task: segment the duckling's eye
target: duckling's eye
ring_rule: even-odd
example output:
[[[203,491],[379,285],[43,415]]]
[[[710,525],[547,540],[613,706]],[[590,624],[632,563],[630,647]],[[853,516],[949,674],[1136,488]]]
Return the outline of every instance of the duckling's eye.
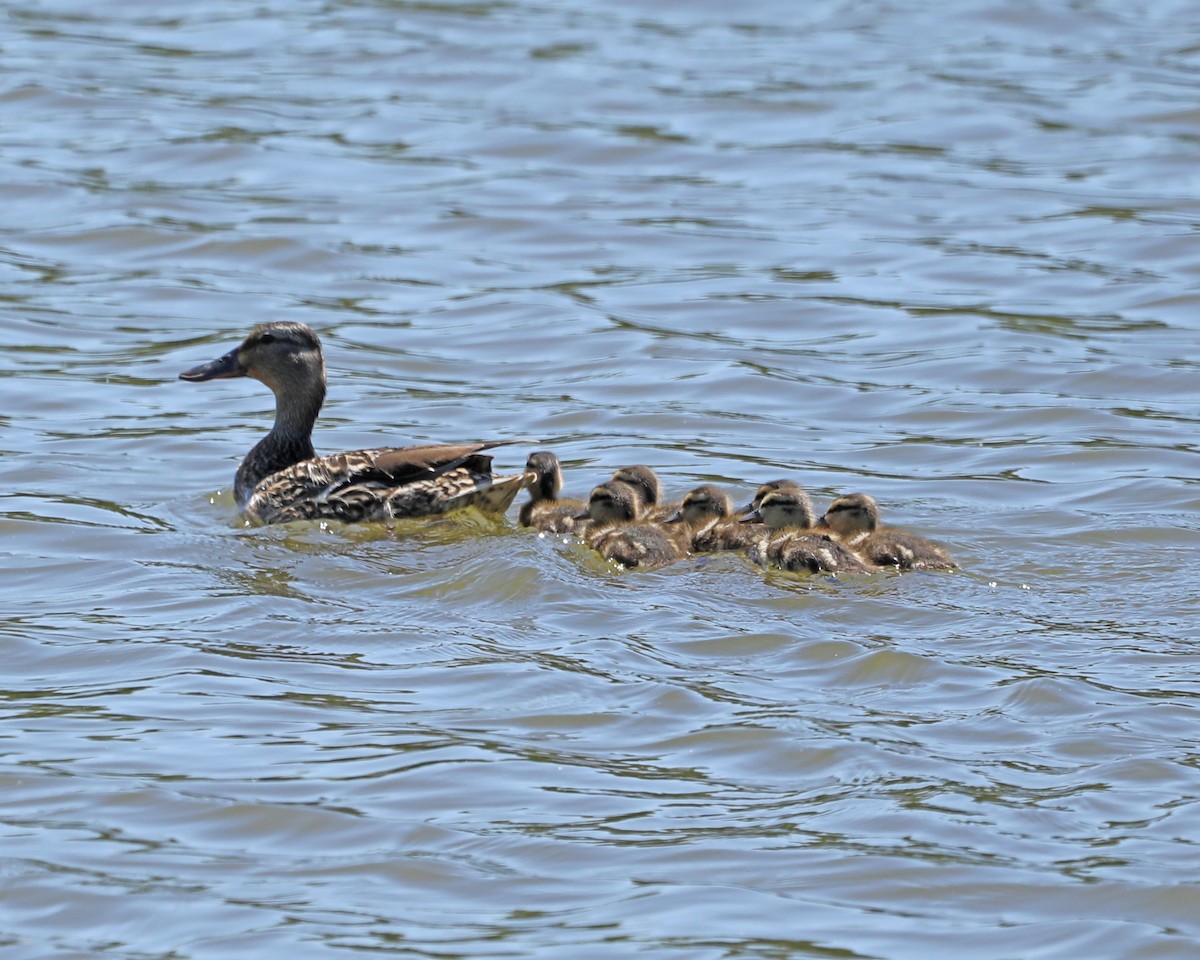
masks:
[[[275,342],[276,337],[273,333],[265,332],[260,334],[259,341],[260,343],[267,344]]]

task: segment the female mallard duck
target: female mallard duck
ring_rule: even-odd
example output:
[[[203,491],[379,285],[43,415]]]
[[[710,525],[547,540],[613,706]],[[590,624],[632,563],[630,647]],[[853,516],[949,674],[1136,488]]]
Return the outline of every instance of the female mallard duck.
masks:
[[[574,498],[562,498],[558,496],[563,486],[563,480],[560,462],[554,453],[547,451],[539,451],[530,455],[525,466],[526,474],[535,478],[530,488],[530,499],[521,506],[518,518],[521,525],[555,533],[569,533],[580,529],[582,522],[576,518],[587,507],[582,501]]]
[[[639,499],[639,516],[648,522],[663,522],[677,511],[679,504],[661,504],[661,485],[659,479],[652,469],[644,465],[634,465],[621,468],[613,473],[611,480],[627,484],[635,490]]]
[[[193,382],[248,376],[266,384],[276,396],[276,415],[272,430],[249,451],[236,472],[234,494],[246,518],[263,523],[308,519],[335,519],[348,522],[439,514],[470,505],[489,512],[503,512],[532,477],[521,475],[500,477],[491,473],[491,457],[481,452],[504,443],[438,445],[362,450],[317,457],[311,442],[312,430],[326,394],[325,366],[319,339],[311,329],[301,323],[277,322],[256,326],[239,346],[217,359],[185,371],[179,378]]]
[[[784,487],[767,493],[749,519],[761,519],[767,529],[749,548],[748,557],[761,566],[776,566],[784,570],[820,573],[866,573],[873,570],[850,549],[834,537],[813,529],[817,519],[807,494],[803,490]]]
[[[626,483],[611,481],[595,487],[590,496],[587,511],[579,515],[578,519],[591,521],[585,534],[586,541],[604,557],[627,567],[654,569],[665,566],[686,556],[688,551],[684,545],[660,526],[640,520],[641,500],[636,490]]]
[[[685,495],[678,510],[663,523],[670,524],[681,524],[688,529],[691,549],[696,552],[706,552],[747,549],[761,532],[755,526],[737,521],[729,496],[714,485],[701,485]]]
[[[951,570],[958,567],[944,548],[919,536],[879,527],[879,509],[875,500],[867,494],[858,493],[836,498],[820,521],[857,553],[878,566],[893,566],[902,570],[917,569]]]

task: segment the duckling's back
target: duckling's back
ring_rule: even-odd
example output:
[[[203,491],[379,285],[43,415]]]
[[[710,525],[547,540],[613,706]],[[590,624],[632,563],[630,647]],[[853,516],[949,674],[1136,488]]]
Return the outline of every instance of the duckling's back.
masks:
[[[855,550],[872,563],[881,566],[892,566],[904,570],[920,569],[939,570],[957,569],[957,565],[946,550],[936,543],[915,535],[893,530],[882,530],[870,534],[854,546]]]
[[[663,567],[686,556],[686,551],[677,540],[660,527],[645,522],[609,528],[597,532],[589,538],[590,545],[605,558],[627,567],[649,569]]]

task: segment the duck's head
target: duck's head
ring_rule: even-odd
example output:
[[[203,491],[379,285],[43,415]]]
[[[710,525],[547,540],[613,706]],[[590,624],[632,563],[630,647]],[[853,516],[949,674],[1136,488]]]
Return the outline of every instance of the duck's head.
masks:
[[[816,524],[817,519],[809,497],[799,486],[793,484],[794,489],[790,488],[778,489],[767,493],[762,499],[757,509],[745,518],[743,522],[751,522],[761,520],[771,531],[789,528],[811,528]]]
[[[595,487],[590,495],[587,509],[575,518],[580,520],[589,519],[599,526],[632,522],[637,519],[640,508],[639,493],[627,483],[616,481],[611,481]]]
[[[703,485],[694,489],[684,496],[679,508],[666,522],[685,522],[689,524],[698,524],[728,518],[733,514],[732,502],[725,492],[713,485]]]
[[[563,486],[563,480],[560,462],[555,454],[549,451],[536,451],[529,456],[525,468],[525,474],[533,474],[535,478],[532,485],[534,498],[548,500],[555,499]]]
[[[240,345],[217,359],[185,371],[179,375],[181,379],[194,382],[246,376],[256,379],[270,387],[277,396],[291,394],[319,394],[323,399],[325,388],[325,368],[320,342],[316,334],[306,325],[292,322],[275,322],[256,326]]]
[[[781,479],[764,483],[759,486],[752,500],[746,505],[736,512],[740,514],[748,514],[757,511],[763,500],[771,492],[784,491],[803,494],[803,489],[797,482],[787,479]]]
[[[612,476],[612,481],[623,483],[633,488],[637,495],[640,503],[643,507],[654,506],[658,504],[661,496],[661,484],[656,474],[646,465],[635,465],[621,468],[614,472]]]
[[[875,500],[867,494],[857,493],[836,498],[830,505],[821,519],[822,523],[841,536],[850,537],[876,530],[879,519],[879,509]]]

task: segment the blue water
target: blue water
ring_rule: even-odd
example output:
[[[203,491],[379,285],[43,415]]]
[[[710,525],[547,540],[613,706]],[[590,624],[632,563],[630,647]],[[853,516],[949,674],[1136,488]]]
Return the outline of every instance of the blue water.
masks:
[[[701,3],[230,3],[86,5],[12,4],[0,26],[0,570],[0,957],[31,958],[622,957],[1012,960],[1196,957],[1200,936],[1195,642],[1198,614],[1197,304],[1196,12],[1186,4]],[[865,489],[893,523],[946,543],[963,571],[834,579],[761,571],[735,555],[693,558],[654,573],[614,570],[581,544],[473,515],[396,526],[244,528],[229,493],[235,465],[270,421],[271,396],[251,380],[183,384],[177,373],[233,347],[254,323],[281,318],[309,323],[324,339],[331,389],[315,440],[322,451],[414,442],[532,437],[560,454],[577,497],[624,464],[648,462],[673,496],[714,481],[743,503],[761,480],[795,476],[818,500]],[[529,447],[498,451],[498,468],[519,469]]]

